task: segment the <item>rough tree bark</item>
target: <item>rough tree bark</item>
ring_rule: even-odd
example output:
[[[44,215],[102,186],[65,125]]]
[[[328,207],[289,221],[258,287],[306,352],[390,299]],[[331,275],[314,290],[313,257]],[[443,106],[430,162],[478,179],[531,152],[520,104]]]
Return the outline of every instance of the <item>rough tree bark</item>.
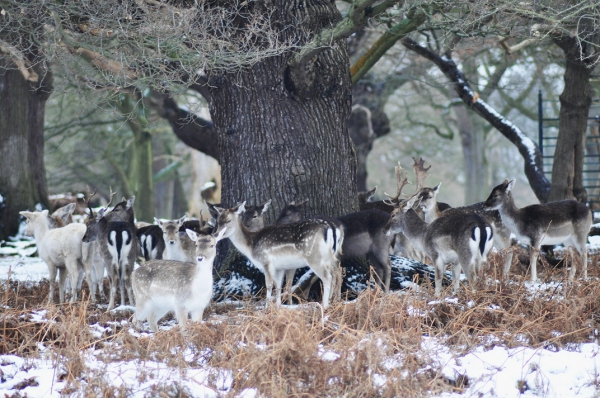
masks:
[[[294,54],[286,54],[265,59],[236,74],[208,73],[211,101],[210,110],[215,129],[219,137],[220,162],[222,166],[222,203],[228,207],[243,199],[255,204],[270,198],[274,201],[266,222],[271,222],[284,205],[293,200],[309,199],[307,214],[341,215],[357,209],[356,164],[354,149],[348,133],[348,121],[351,103],[349,63],[344,39],[332,42],[329,48],[319,53],[308,62],[292,67],[289,61]],[[328,1],[274,0],[270,6],[274,26],[282,26],[281,37],[297,39],[300,43],[309,39],[312,32],[317,32],[339,19],[340,15],[334,4]]]
[[[27,81],[9,57],[0,57],[0,194],[3,198],[3,203],[0,203],[0,240],[17,233],[19,225],[19,211],[27,209],[33,210],[37,203],[47,208],[48,204],[45,170],[43,160],[44,147],[43,130],[45,104],[52,91],[52,74],[41,59],[29,60],[33,66],[30,70],[35,72]]]
[[[559,131],[553,160],[552,175],[552,182],[548,198],[549,202],[573,198],[583,202],[587,202],[587,194],[583,185],[583,166],[588,115],[592,99],[592,88],[590,84],[590,78],[599,56],[590,56],[585,48],[587,43],[580,43],[577,37],[569,36],[563,36],[553,40],[563,51],[565,56],[564,89],[560,96]]]

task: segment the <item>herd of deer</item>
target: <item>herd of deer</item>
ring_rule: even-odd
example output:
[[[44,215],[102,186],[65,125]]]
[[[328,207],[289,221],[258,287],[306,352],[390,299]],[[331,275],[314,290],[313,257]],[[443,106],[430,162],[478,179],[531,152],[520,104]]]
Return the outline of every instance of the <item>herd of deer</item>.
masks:
[[[494,188],[485,202],[456,209],[435,200],[441,184],[433,188],[423,187],[428,170],[421,159],[415,161],[416,191],[405,199],[399,198],[408,181],[401,166],[396,167],[398,193],[387,201],[371,202],[375,189],[359,195],[360,211],[335,218],[323,216],[302,220],[305,203],[291,203],[283,209],[274,225],[264,226],[263,215],[272,201],[256,206],[246,206],[245,202],[229,209],[209,204],[212,220],[207,223],[183,218],[169,221],[156,220],[156,225],[134,223],[133,198],[124,199],[108,212],[108,205],[95,213],[90,206],[86,224],[71,223],[74,204],[65,206],[50,215],[47,210],[40,212],[20,212],[28,221],[26,233],[35,237],[39,255],[48,265],[50,276],[49,302],[53,302],[55,280],[58,271],[60,303],[64,302],[67,276],[70,282],[71,303],[77,300],[77,294],[85,275],[93,303],[98,293],[104,299],[102,282],[105,270],[110,284],[109,310],[114,308],[118,285],[120,289],[121,305],[125,305],[125,291],[136,308],[136,325],[147,319],[152,330],[158,331],[157,321],[169,311],[174,311],[180,325],[185,326],[188,316],[198,322],[212,297],[212,270],[218,241],[226,238],[264,274],[268,301],[275,284],[277,304],[281,304],[284,275],[288,300],[290,300],[294,270],[308,266],[323,283],[323,307],[327,307],[333,296],[339,294],[341,283],[340,260],[366,255],[383,290],[389,291],[391,272],[389,253],[396,250],[416,259],[430,258],[435,268],[435,295],[441,295],[443,274],[448,264],[453,263],[454,292],[458,287],[460,270],[464,272],[470,284],[474,283],[493,244],[500,250],[510,248],[511,232],[521,242],[531,247],[531,280],[537,280],[536,263],[541,245],[562,243],[577,250],[582,259],[583,279],[587,278],[587,259],[586,242],[593,216],[585,204],[571,200],[516,208],[511,193],[515,182],[506,180]],[[512,261],[512,250],[505,250],[504,276],[508,274]],[[573,282],[576,267],[574,261],[568,279]],[[142,265],[134,270],[137,257],[143,257]]]

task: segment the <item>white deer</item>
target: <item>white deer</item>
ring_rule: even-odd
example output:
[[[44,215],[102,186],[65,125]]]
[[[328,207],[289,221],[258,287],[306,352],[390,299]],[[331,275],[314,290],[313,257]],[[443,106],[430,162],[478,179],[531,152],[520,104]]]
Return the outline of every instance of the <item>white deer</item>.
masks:
[[[48,209],[41,212],[33,212],[23,211],[19,212],[27,219],[26,235],[34,236],[40,258],[47,264],[49,271],[50,288],[49,293],[49,303],[53,302],[55,288],[54,283],[58,271],[59,281],[59,302],[63,304],[65,297],[65,282],[68,275],[70,279],[71,303],[77,301],[77,289],[80,272],[84,271],[84,262],[82,258],[82,238],[86,231],[86,226],[82,224],[69,224],[61,228],[49,229]],[[89,276],[93,275],[88,268],[87,272],[89,285],[94,286]]]

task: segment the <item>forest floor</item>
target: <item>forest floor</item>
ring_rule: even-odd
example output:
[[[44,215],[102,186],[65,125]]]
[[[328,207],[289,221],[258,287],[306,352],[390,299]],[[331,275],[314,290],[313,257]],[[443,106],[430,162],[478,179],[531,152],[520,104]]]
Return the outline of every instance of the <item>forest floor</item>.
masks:
[[[91,304],[84,283],[84,298],[73,305],[48,305],[48,270],[40,259],[26,256],[32,252],[25,241],[0,256],[0,396],[16,397],[101,396],[144,397],[149,396],[172,397],[403,396],[467,397],[475,396],[588,397],[600,396],[600,363],[598,337],[600,317],[600,272],[596,247],[590,248],[589,280],[566,284],[566,266],[538,266],[540,282],[529,282],[526,269],[515,264],[508,279],[499,278],[502,260],[499,254],[490,255],[490,265],[474,289],[464,284],[456,295],[447,290],[441,298],[434,298],[432,285],[426,283],[388,294],[376,289],[363,290],[356,299],[337,302],[324,311],[318,303],[276,307],[257,300],[215,303],[206,311],[204,323],[192,323],[182,332],[170,314],[160,322],[160,332],[137,331],[131,322],[134,308],[127,306],[106,312],[106,304]]]

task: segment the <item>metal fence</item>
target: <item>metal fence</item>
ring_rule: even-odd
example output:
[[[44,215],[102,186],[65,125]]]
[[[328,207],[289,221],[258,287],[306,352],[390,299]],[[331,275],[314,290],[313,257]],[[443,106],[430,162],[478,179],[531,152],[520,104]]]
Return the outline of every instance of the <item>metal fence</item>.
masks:
[[[600,135],[599,131],[600,123],[600,98],[594,98],[589,112],[584,159],[584,170],[583,183],[588,195],[588,201],[592,207],[600,208]],[[544,172],[550,180],[555,149],[558,136],[559,120],[558,112],[560,108],[558,99],[544,99],[540,89],[538,96],[538,144],[542,153]]]

